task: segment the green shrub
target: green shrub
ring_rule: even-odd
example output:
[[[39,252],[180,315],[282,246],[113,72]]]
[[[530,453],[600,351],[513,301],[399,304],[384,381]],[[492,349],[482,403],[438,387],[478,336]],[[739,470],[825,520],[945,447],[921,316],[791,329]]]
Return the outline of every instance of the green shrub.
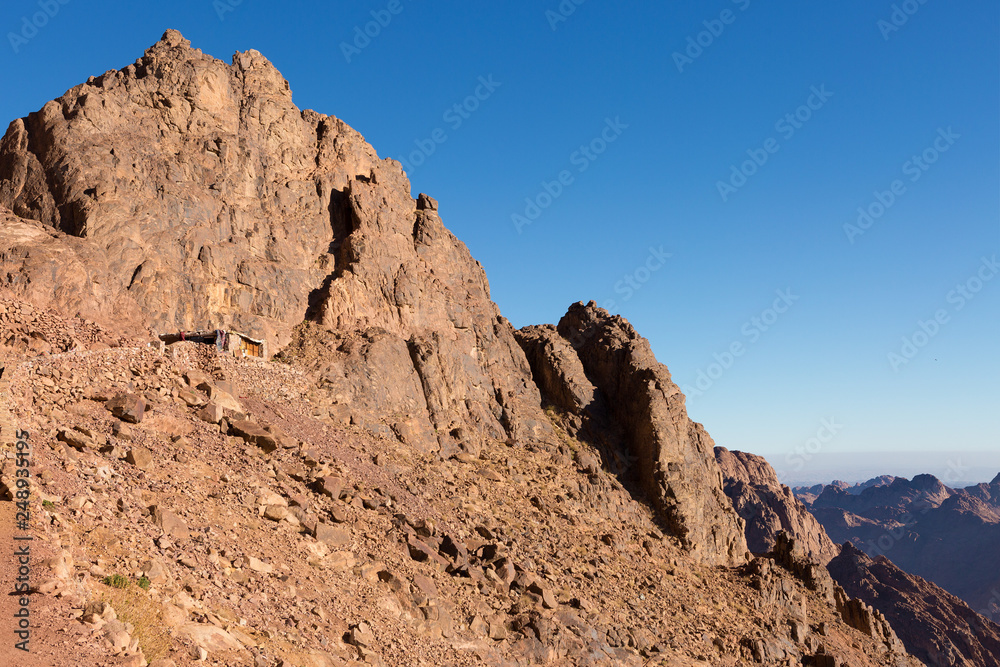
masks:
[[[130,585],[129,579],[119,574],[115,574],[104,578],[103,581],[104,584],[113,588],[124,589]]]
[[[150,588],[151,582],[144,574],[138,581],[138,586],[144,590],[148,590]]]

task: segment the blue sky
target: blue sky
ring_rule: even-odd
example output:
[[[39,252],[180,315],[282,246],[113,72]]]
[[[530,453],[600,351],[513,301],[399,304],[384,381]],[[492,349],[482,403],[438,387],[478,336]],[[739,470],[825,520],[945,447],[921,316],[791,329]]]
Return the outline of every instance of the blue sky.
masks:
[[[382,156],[406,159],[415,191],[438,197],[445,222],[487,268],[495,300],[515,326],[558,320],[571,302],[593,299],[630,319],[689,395],[688,408],[722,446],[764,454],[789,475],[830,455],[882,451],[1000,451],[1000,277],[990,261],[1000,253],[1000,4],[986,0],[767,4],[758,0],[664,3],[632,8],[600,0],[518,3],[389,1],[280,4],[231,0],[159,3],[10,0],[0,10],[0,61],[5,79],[0,115],[5,122],[26,114],[90,76],[131,63],[169,27],[179,29],[195,46],[227,62],[235,51],[256,48],[272,60],[290,82],[297,105],[341,117],[363,133]],[[24,22],[47,8],[51,17],[34,33]],[[871,213],[859,226],[859,207]]]

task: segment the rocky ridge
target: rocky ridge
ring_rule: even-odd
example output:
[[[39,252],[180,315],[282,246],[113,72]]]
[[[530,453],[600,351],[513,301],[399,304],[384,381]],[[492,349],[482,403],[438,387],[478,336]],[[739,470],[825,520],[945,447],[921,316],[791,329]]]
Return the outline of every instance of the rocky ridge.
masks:
[[[935,585],[901,570],[884,556],[872,559],[847,542],[841,554],[828,565],[831,574],[848,594],[867,600],[881,611],[897,630],[908,650],[927,664],[941,667],[1000,664],[1000,627],[973,611],[964,602]]]
[[[774,470],[763,457],[716,447],[715,456],[724,477],[724,490],[739,515],[746,523],[746,538],[750,550],[755,553],[766,553],[774,548],[778,533],[783,531],[793,536],[807,557],[824,565],[838,554],[839,550],[809,511],[793,494],[790,488],[780,483]]]
[[[841,480],[835,480],[827,484],[817,484],[810,486],[801,486],[793,487],[793,493],[804,502],[811,502],[817,497],[829,486],[843,490],[855,495],[859,494],[866,489],[875,486],[882,486],[890,484],[897,479],[894,475],[882,475],[863,482],[851,485]]]
[[[592,303],[573,305],[557,326],[530,327],[518,332],[518,338],[526,352],[535,377],[547,401],[569,416],[566,422],[573,435],[603,446],[605,459],[627,479],[635,482],[663,516],[670,530],[707,562],[735,565],[745,561],[747,552],[742,522],[722,491],[722,477],[712,454],[714,443],[701,425],[692,421],[686,413],[684,396],[670,378],[668,368],[657,362],[647,342],[621,316],[612,316]],[[627,454],[625,461],[614,460],[615,455]]]

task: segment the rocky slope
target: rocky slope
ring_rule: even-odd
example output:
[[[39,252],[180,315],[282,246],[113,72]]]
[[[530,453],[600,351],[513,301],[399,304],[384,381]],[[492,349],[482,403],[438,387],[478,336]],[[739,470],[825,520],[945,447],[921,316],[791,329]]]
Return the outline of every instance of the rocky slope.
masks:
[[[1000,664],[1000,627],[973,611],[964,602],[935,585],[901,570],[885,557],[870,558],[849,543],[844,545],[841,555],[834,559],[828,566],[833,577],[849,595],[864,599],[881,611],[892,624],[909,651],[927,664],[936,666],[993,665]]]
[[[776,540],[775,552],[752,557],[704,427],[688,419],[683,396],[632,325],[591,305],[575,304],[556,326],[514,331],[491,300],[484,271],[440,221],[437,202],[424,194],[413,200],[405,174],[341,121],[293,106],[288,84],[261,54],[248,50],[227,64],[193,50],[177,31],[168,31],[138,62],[87,81],[7,129],[0,152],[0,377],[3,454],[0,492],[15,489],[14,429],[31,433],[34,525],[43,562],[33,588],[79,649],[55,650],[51,665],[255,665],[694,665],[914,665],[884,618],[838,590],[793,540]],[[268,361],[233,359],[193,342],[149,346],[151,332],[221,326],[265,337],[280,354]]]
[[[755,553],[766,553],[773,550],[777,534],[782,531],[794,536],[807,557],[821,564],[826,564],[840,552],[822,527],[803,504],[793,495],[790,488],[780,483],[774,470],[763,457],[716,447],[715,456],[724,477],[724,489],[738,514],[746,523],[746,538],[750,550]]]
[[[164,353],[90,325],[95,339],[111,340],[113,345],[53,354],[0,346],[11,421],[30,432],[36,477],[33,506],[37,553],[51,554],[31,580],[58,642],[44,645],[54,667],[89,665],[341,665],[784,665],[918,665],[906,655],[881,617],[841,595],[790,545],[736,568],[705,565],[686,543],[659,530],[656,512],[636,499],[600,461],[599,450],[561,430],[559,447],[531,449],[500,442],[446,459],[410,447],[388,430],[335,423],[316,404],[324,394],[322,378],[296,365],[229,358],[195,343],[176,343]],[[82,325],[0,293],[0,330],[29,328],[55,342]],[[6,459],[0,481],[13,487],[12,460]],[[125,589],[108,585],[114,575],[127,579]]]

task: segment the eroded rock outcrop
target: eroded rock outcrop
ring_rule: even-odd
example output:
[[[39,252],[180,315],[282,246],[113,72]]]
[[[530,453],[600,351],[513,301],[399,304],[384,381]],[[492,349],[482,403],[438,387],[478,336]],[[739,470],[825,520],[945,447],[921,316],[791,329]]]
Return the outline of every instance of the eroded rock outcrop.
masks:
[[[585,439],[588,433],[604,434],[600,444],[608,456],[617,454],[629,460],[629,471],[652,504],[661,512],[671,531],[705,562],[733,564],[743,562],[747,553],[742,523],[722,490],[722,477],[713,454],[714,444],[705,429],[687,416],[684,396],[671,379],[668,369],[656,360],[649,345],[626,320],[590,304],[573,304],[557,327],[528,327],[517,334],[544,395],[552,404],[576,417],[570,424]]]
[[[793,494],[790,488],[780,483],[774,470],[764,458],[739,451],[730,451],[722,447],[715,447],[715,457],[723,473],[725,493],[731,500],[736,511],[746,521],[746,536],[749,549],[755,553],[766,553],[774,549],[777,533],[785,531],[794,538],[807,557],[821,564],[825,564],[839,553],[823,528],[807,509]]]
[[[851,597],[841,586],[837,585],[827,568],[808,557],[799,542],[783,530],[776,534],[774,548],[768,557],[810,589],[816,592],[828,603],[834,605],[841,620],[848,626],[864,634],[879,644],[886,653],[884,665],[906,665],[911,657],[888,619],[878,610],[873,608],[862,599]],[[752,571],[765,573],[768,568],[762,568],[761,563],[767,563],[766,559],[757,558],[750,565]]]

